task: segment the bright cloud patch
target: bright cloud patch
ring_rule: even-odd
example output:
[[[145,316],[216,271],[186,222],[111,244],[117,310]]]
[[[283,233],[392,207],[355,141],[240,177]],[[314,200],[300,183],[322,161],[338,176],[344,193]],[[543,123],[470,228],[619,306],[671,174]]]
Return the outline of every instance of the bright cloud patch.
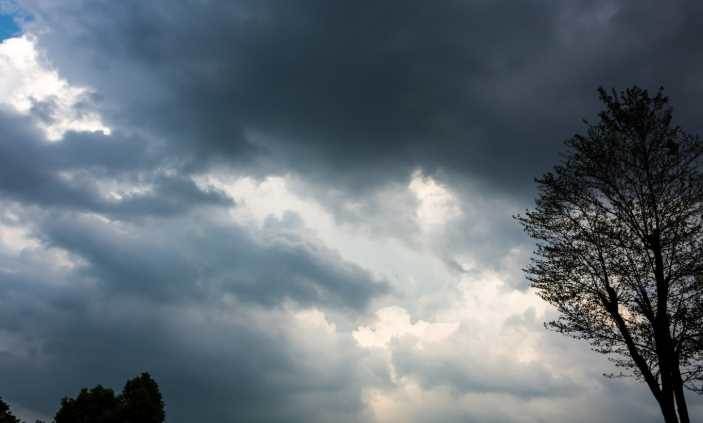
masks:
[[[409,313],[404,308],[397,307],[387,307],[377,311],[377,321],[371,326],[363,326],[354,331],[353,336],[362,347],[385,347],[392,339],[409,335],[417,338],[423,342],[433,343],[444,340],[457,330],[459,322],[446,322],[433,323],[420,320],[412,323]]]
[[[461,216],[462,212],[457,203],[455,196],[444,186],[440,184],[430,176],[425,176],[421,171],[416,171],[413,175],[408,187],[416,196],[419,201],[419,205],[416,212],[416,217],[419,223],[424,227],[429,227],[446,223],[453,218]]]
[[[99,131],[109,135],[110,129],[101,120],[100,115],[84,108],[92,93],[88,88],[72,86],[66,81],[42,59],[40,52],[36,49],[34,40],[29,34],[18,37],[9,38],[0,43],[0,102],[8,105],[18,112],[25,114],[32,112],[39,116],[40,126],[45,130],[48,140],[55,141],[61,139],[66,131]]]

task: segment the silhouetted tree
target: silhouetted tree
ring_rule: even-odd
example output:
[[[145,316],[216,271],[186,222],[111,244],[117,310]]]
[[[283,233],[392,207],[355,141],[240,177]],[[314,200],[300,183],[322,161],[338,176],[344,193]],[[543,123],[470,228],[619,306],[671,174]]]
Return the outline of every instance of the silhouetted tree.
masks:
[[[618,375],[631,375],[644,381],[658,402],[666,423],[689,423],[684,387],[700,392],[703,372],[703,277],[703,178],[701,174],[702,142],[671,123],[671,109],[661,90],[653,98],[644,90],[635,87],[622,92],[598,90],[605,107],[596,124],[587,123],[587,133],[567,140],[567,151],[560,165],[536,180],[539,190],[535,208],[516,218],[538,245],[532,261],[525,273],[541,297],[556,307],[561,316],[546,325],[558,332],[589,341],[594,350],[607,354],[622,370]]]
[[[0,396],[0,423],[20,423],[20,420],[11,413],[9,405],[4,402]]]
[[[120,414],[120,403],[117,397],[115,397],[113,390],[99,385],[92,389],[82,389],[76,399],[68,398],[64,398],[61,402],[61,406],[54,418],[54,423],[120,423],[119,412]]]
[[[143,373],[125,383],[121,396],[115,396],[114,391],[99,385],[92,389],[82,389],[76,398],[64,398],[61,402],[61,406],[54,418],[54,423],[163,423],[165,419],[164,403],[158,385],[148,373]],[[7,423],[16,423],[11,420]],[[5,423],[1,418],[0,423]]]
[[[163,423],[165,418],[164,403],[158,386],[148,373],[142,373],[141,375],[128,381],[125,386],[120,397],[121,413],[123,423]]]

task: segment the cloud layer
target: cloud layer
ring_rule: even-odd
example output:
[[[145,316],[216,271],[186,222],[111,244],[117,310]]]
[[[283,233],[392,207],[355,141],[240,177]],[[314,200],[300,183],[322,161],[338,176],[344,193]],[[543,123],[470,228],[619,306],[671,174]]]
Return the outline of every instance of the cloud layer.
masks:
[[[656,2],[424,1],[160,1],[17,0],[13,9],[23,34],[0,43],[0,375],[0,394],[25,416],[51,417],[61,397],[99,383],[113,388],[140,371],[150,371],[162,386],[169,422],[411,422],[438,421],[523,422],[658,421],[657,410],[645,389],[633,382],[601,378],[610,365],[586,346],[545,332],[540,323],[554,313],[531,292],[520,272],[532,248],[510,216],[531,204],[532,180],[556,161],[562,141],[596,112],[595,87],[665,86],[682,126],[700,133],[703,57],[699,47],[703,7],[695,1]],[[691,395],[693,416],[703,416],[703,403]]]

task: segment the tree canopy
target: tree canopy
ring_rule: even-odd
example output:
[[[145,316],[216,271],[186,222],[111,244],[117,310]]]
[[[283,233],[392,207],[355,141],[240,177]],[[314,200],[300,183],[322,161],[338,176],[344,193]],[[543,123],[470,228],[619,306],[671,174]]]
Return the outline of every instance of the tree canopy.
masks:
[[[158,386],[148,373],[142,373],[141,375],[128,381],[125,386],[120,397],[121,413],[123,423],[162,423],[165,418],[164,403]]]
[[[8,404],[3,401],[0,396],[0,423],[20,423],[20,420],[13,415]]]
[[[127,381],[120,396],[115,396],[114,391],[99,385],[91,389],[82,389],[76,398],[64,398],[59,409],[54,418],[54,423],[163,423],[165,419],[164,403],[158,385],[147,372]]]
[[[560,317],[546,325],[558,332],[588,341],[595,350],[609,355],[624,375],[631,375],[645,382],[658,402],[667,423],[689,421],[683,387],[700,392],[703,373],[703,176],[700,171],[703,146],[700,140],[672,123],[672,110],[661,89],[654,97],[645,90],[635,87],[621,92],[598,90],[605,107],[596,123],[586,122],[586,133],[566,140],[567,149],[560,164],[537,180],[538,192],[535,208],[515,217],[537,244],[532,261],[525,272],[538,294],[560,312]]]
[[[82,389],[76,398],[64,398],[61,403],[61,406],[54,418],[54,423],[120,423],[119,412],[119,402],[112,389],[101,387],[103,386],[99,385],[91,389]]]

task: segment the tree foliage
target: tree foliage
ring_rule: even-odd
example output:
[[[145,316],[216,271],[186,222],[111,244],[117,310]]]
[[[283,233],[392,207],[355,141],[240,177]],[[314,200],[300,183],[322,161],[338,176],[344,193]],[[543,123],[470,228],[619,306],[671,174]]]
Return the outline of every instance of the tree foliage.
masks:
[[[61,403],[61,406],[54,419],[54,423],[120,423],[119,402],[112,389],[101,387],[103,386],[99,385],[91,389],[82,389],[76,398],[64,398]]]
[[[20,420],[13,415],[8,404],[3,401],[0,396],[0,423],[20,423]]]
[[[164,405],[158,385],[147,372],[127,381],[120,396],[115,396],[114,391],[99,385],[92,389],[82,389],[76,398],[64,398],[59,409],[54,418],[54,423],[163,423],[165,419]]]
[[[165,420],[164,403],[158,386],[148,373],[143,373],[139,376],[134,378],[126,383],[120,398],[122,419],[123,423],[161,423]]]
[[[653,98],[646,90],[635,87],[622,92],[598,90],[605,107],[595,124],[587,123],[586,135],[576,135],[566,142],[567,150],[560,164],[537,180],[538,192],[535,208],[516,218],[531,237],[537,240],[537,247],[531,263],[525,272],[540,296],[560,311],[560,317],[546,325],[559,332],[589,342],[596,351],[607,354],[621,370],[621,374],[634,376],[646,383],[659,403],[666,422],[689,422],[683,387],[700,392],[703,373],[703,176],[700,168],[703,145],[699,139],[672,124],[671,108],[661,89]]]

